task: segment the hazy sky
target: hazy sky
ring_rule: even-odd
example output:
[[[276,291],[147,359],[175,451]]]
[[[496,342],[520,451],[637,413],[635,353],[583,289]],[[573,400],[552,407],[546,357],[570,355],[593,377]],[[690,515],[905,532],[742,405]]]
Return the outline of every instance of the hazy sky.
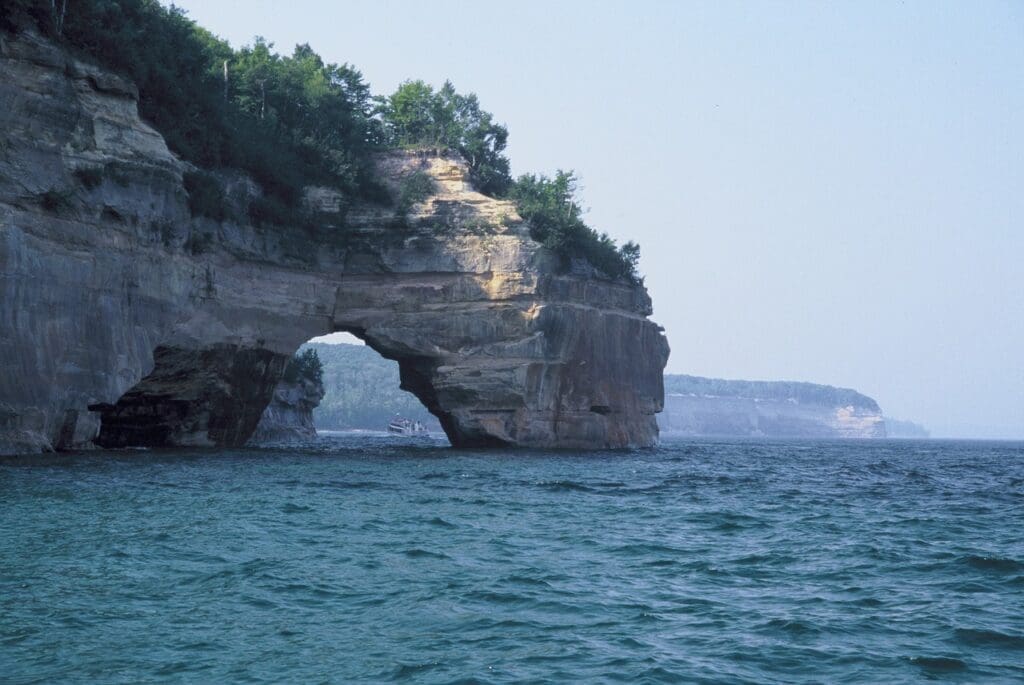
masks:
[[[510,130],[509,152],[515,173],[574,168],[582,179],[589,224],[642,245],[642,270],[673,349],[667,371],[730,378],[805,380],[855,388],[876,398],[888,415],[920,421],[936,434],[1024,438],[1024,4],[1017,2],[800,3],[562,2],[373,2],[180,0],[192,17],[236,46],[262,34],[284,52],[307,41],[329,61],[354,63],[379,94],[392,91],[403,79],[420,78],[437,85],[450,78],[460,91],[472,91]]]

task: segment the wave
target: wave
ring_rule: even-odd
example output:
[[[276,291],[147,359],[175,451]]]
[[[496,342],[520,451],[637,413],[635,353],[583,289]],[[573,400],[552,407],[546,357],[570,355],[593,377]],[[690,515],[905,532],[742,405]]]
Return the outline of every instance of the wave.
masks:
[[[519,574],[513,574],[501,579],[506,583],[518,585],[538,587],[549,588],[553,586],[548,581]]]
[[[957,672],[967,670],[968,666],[965,662],[959,659],[950,657],[912,657],[910,662],[926,671],[934,673],[946,673]]]
[[[640,558],[650,554],[668,554],[676,556],[682,556],[683,550],[659,543],[652,543],[638,542],[619,546],[612,549],[612,552],[618,554],[626,554]]]
[[[364,442],[323,459],[300,453],[239,451],[234,459],[153,457],[153,462],[85,459],[58,465],[0,467],[0,499],[14,524],[0,528],[0,613],[0,651],[7,655],[0,681],[84,682],[94,673],[116,673],[127,682],[152,681],[161,667],[191,661],[208,669],[188,676],[198,682],[266,681],[382,681],[663,682],[681,675],[684,682],[898,682],[917,681],[1024,682],[1024,630],[1016,597],[1024,593],[1024,553],[1017,541],[1021,488],[1011,478],[1024,476],[1024,448],[971,447],[970,472],[951,471],[948,446],[926,459],[907,454],[901,444],[830,443],[817,455],[818,443],[769,443],[750,450],[724,442],[696,449],[630,452],[600,459],[557,453],[532,458],[458,450],[420,455]],[[914,484],[911,468],[942,486]],[[69,493],[69,502],[45,497],[53,489]]]
[[[556,481],[539,481],[535,484],[546,490],[554,492],[585,492],[589,493],[594,492],[593,488],[578,482],[566,480],[558,480]]]
[[[809,623],[796,619],[772,619],[760,626],[760,630],[771,632],[779,632],[794,636],[803,636],[820,633],[820,629]]]
[[[962,558],[962,562],[978,570],[993,571],[1004,573],[1016,572],[1024,570],[1024,563],[1011,558],[976,555],[969,555]]]
[[[401,664],[395,668],[390,677],[395,680],[404,680],[416,677],[426,672],[435,669],[441,665],[438,661],[412,664]]]
[[[410,558],[416,559],[421,558],[429,558],[443,560],[448,560],[452,558],[443,553],[426,550],[419,548],[412,548],[404,551],[404,555]]]
[[[964,644],[979,646],[990,646],[1015,649],[1024,649],[1024,635],[1012,635],[993,630],[981,629],[955,629],[955,638]]]
[[[443,519],[436,516],[425,522],[429,525],[447,529],[454,529],[458,528],[458,526]]]
[[[519,603],[524,601],[528,601],[529,598],[520,594],[509,592],[501,592],[489,590],[475,590],[467,593],[466,597],[470,599],[482,601],[495,604],[506,605]]]

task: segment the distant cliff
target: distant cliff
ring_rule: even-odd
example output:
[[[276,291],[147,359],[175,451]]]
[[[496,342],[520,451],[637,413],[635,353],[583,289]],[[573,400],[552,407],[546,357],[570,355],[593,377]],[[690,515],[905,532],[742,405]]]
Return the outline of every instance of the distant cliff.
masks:
[[[809,383],[762,381],[735,381],[683,375],[665,375],[666,409],[658,418],[660,430],[666,435],[712,436],[848,438],[886,438],[886,424],[879,406],[873,399],[853,390]],[[303,347],[316,349],[323,364],[325,398],[313,415],[319,429],[381,428],[395,413],[428,422],[431,418],[414,396],[400,389],[397,365],[382,358],[367,346],[313,344]]]
[[[926,439],[930,437],[930,431],[922,425],[914,422],[886,417],[886,427],[888,437],[895,438]]]
[[[665,434],[702,436],[845,438],[883,438],[887,435],[885,422],[880,408],[874,400],[853,390],[809,383],[712,379],[685,375],[665,375],[665,411],[658,418],[659,428]]]

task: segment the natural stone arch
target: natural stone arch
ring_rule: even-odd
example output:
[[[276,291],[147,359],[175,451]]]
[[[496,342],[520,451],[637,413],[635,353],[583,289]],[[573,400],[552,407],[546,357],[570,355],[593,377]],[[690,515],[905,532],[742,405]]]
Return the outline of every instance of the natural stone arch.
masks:
[[[491,300],[493,273],[476,276],[408,273],[349,277],[336,290],[334,311],[326,328],[320,316],[307,321],[307,327],[291,327],[290,350],[312,337],[338,331],[351,332],[384,357],[398,363],[402,388],[414,394],[438,420],[454,446],[624,447],[651,444],[657,434],[653,416],[659,408],[660,370],[665,349],[663,335],[640,315],[618,315],[590,306],[540,297]],[[245,443],[269,400],[291,353],[225,343],[196,349],[162,345],[155,350],[153,369],[114,404],[90,406],[103,417],[98,443],[106,447],[137,445],[204,445],[237,446]],[[550,277],[543,290],[572,289],[569,277]],[[623,287],[605,283],[597,295],[604,299]]]
[[[380,354],[399,363],[402,383],[438,417],[453,444],[599,448],[651,445],[657,438],[654,414],[662,408],[662,372],[669,349],[660,328],[648,319],[652,306],[643,286],[603,279],[582,261],[565,266],[534,242],[512,204],[475,193],[462,160],[436,151],[383,155],[378,170],[397,196],[403,178],[415,172],[430,175],[434,193],[402,213],[383,207],[346,208],[338,193],[326,188],[309,188],[306,201],[322,220],[314,230],[285,226],[265,230],[239,219],[217,222],[190,214],[182,177],[188,167],[169,152],[161,136],[138,118],[133,87],[74,60],[38,37],[18,36],[0,58],[0,79],[19,95],[5,101],[9,145],[0,160],[0,304],[0,452],[71,448],[97,440],[102,445],[243,445],[266,405],[287,359],[308,339],[337,331],[352,331]],[[225,174],[226,203],[243,208],[260,190],[247,179]],[[87,187],[75,179],[78,169],[116,168],[118,176]],[[65,199],[57,211],[36,200],[57,185]]]

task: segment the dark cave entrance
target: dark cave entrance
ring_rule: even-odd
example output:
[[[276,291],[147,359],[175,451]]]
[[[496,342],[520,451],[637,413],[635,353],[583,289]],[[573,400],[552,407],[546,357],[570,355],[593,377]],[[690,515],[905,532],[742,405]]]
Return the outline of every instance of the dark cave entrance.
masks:
[[[452,432],[425,404],[437,398],[429,381],[434,362],[409,355],[398,359],[383,356],[353,333],[336,333],[311,339],[291,356],[256,347],[222,344],[197,350],[167,346],[154,349],[154,369],[112,404],[100,403],[88,406],[100,415],[100,430],[94,442],[104,448],[145,447],[235,447],[315,439],[318,433],[362,431],[386,435],[390,421],[402,419],[426,429],[417,436],[439,440]],[[320,391],[294,371],[297,362],[309,357],[311,350],[320,366]]]

